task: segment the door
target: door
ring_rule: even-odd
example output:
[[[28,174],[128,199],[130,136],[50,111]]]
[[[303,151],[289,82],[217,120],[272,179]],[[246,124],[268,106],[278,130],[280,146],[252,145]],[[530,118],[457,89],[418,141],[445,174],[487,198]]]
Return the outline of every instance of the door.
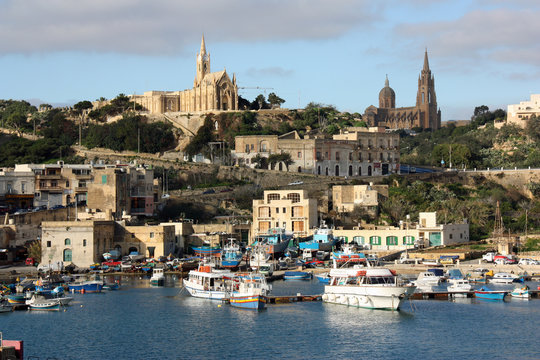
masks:
[[[429,242],[430,246],[437,246],[441,245],[441,233],[439,232],[433,232],[429,234]]]

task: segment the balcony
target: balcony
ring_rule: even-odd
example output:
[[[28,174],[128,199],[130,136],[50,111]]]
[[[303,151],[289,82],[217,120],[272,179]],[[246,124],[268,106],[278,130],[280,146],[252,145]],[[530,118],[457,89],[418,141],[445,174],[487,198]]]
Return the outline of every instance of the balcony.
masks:
[[[88,191],[88,187],[84,186],[78,186],[80,187],[76,187],[75,190],[77,192],[86,192]]]
[[[51,174],[49,175],[36,175],[36,180],[61,180],[62,178],[63,177],[59,174]]]
[[[42,191],[57,192],[61,192],[65,189],[64,188],[57,185],[57,186],[46,185],[42,186],[38,184],[36,184],[36,191]]]
[[[78,174],[80,175],[76,175],[76,179],[79,180],[92,180],[92,175],[88,174]]]

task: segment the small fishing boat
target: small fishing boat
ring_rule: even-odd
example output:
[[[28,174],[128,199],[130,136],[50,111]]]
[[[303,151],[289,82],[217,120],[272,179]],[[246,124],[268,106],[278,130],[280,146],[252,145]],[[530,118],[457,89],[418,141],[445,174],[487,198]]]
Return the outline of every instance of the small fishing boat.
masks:
[[[335,244],[337,239],[333,237],[333,230],[327,227],[324,221],[323,221],[320,227],[316,229],[312,238],[306,241],[298,243],[301,250],[305,249],[309,249],[313,251],[325,251],[330,252]]]
[[[425,271],[427,272],[421,272],[418,276],[416,280],[414,281],[414,285],[418,287],[433,286],[438,286],[440,282],[440,278],[434,273],[430,271]]]
[[[244,309],[255,310],[263,310],[267,302],[266,298],[269,294],[272,288],[272,286],[267,283],[264,275],[256,273],[249,273],[247,274],[238,274],[234,277],[232,286],[233,290],[229,299],[231,306]]]
[[[367,259],[364,253],[358,252],[353,244],[342,244],[342,251],[336,251],[332,252],[331,257],[334,260],[339,263],[366,263]]]
[[[492,290],[486,286],[485,286],[476,291],[475,289],[475,297],[482,299],[495,300],[504,300],[504,297],[507,295],[507,291],[497,290]]]
[[[510,294],[512,297],[522,299],[530,299],[531,295],[530,291],[529,293],[529,288],[528,286],[524,286],[522,287],[518,287],[513,290]]]
[[[471,292],[473,288],[469,281],[466,279],[449,279],[449,284],[451,284],[447,287],[447,291],[453,295],[455,297],[461,296],[466,297],[467,293]]]
[[[219,256],[221,252],[221,248],[218,246],[202,246],[198,247],[192,247],[193,250],[196,256]]]
[[[26,294],[8,294],[7,297],[8,303],[12,305],[22,305],[26,304],[27,297]]]
[[[104,283],[100,276],[96,274],[89,276],[77,276],[74,282],[68,284],[69,291],[73,292],[88,293],[98,293],[102,290]]]
[[[285,271],[283,279],[286,280],[310,280],[312,277],[312,273],[308,272],[298,271]]]
[[[240,264],[243,258],[243,254],[241,250],[240,245],[236,242],[234,238],[230,238],[228,243],[224,246],[221,257],[221,263],[222,267],[229,268],[237,268]]]
[[[319,282],[325,284],[329,284],[330,278],[329,273],[324,273],[320,274],[316,274],[315,276]]]
[[[120,251],[116,249],[113,249],[108,252],[104,253],[103,256],[104,259],[109,261],[112,260],[116,260],[120,258],[121,257],[121,253]]]
[[[293,234],[284,230],[286,229],[278,228],[269,229],[267,233],[258,235],[253,243],[254,246],[260,247],[264,248],[265,252],[269,254],[274,255],[282,254],[288,247],[290,241],[293,237]]]
[[[42,303],[57,303],[62,306],[67,306],[74,299],[71,297],[67,297],[62,293],[51,293],[35,292],[30,299],[28,299],[25,303],[31,307],[33,304],[37,304],[38,308]]]
[[[53,311],[57,311],[61,308],[59,303],[55,301],[49,300],[50,301],[45,301],[35,302],[29,305],[30,310],[38,310]]]
[[[490,284],[491,283],[502,284],[510,284],[514,282],[518,277],[512,274],[508,273],[500,272],[502,273],[495,273],[491,279],[489,279]]]
[[[164,284],[165,279],[164,270],[163,268],[154,268],[153,271],[152,276],[150,279],[150,284],[154,286],[163,286]]]

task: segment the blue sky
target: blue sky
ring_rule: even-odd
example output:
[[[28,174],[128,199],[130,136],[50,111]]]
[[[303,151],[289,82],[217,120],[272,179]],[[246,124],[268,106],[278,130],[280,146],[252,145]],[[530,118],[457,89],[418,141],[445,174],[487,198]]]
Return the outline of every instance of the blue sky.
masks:
[[[539,92],[540,62],[540,21],[540,3],[536,0],[369,0],[220,0],[204,1],[156,0],[47,0],[0,0],[0,99],[26,99],[35,104],[46,103],[61,105],[103,97],[112,98],[121,93],[130,94],[153,90],[184,90],[192,87],[195,74],[195,59],[203,32],[211,58],[211,71],[226,69],[229,74],[236,73],[239,87],[268,88],[286,100],[284,107],[292,108],[303,107],[311,101],[335,105],[339,110],[362,113],[371,104],[378,105],[378,92],[383,86],[386,73],[395,92],[397,106],[411,106],[415,104],[418,76],[422,67],[424,51],[428,49],[430,66],[435,79],[437,97],[443,120],[469,119],[475,106],[486,105],[493,109],[528,99],[530,94]],[[264,90],[240,89],[240,95],[251,100]]]

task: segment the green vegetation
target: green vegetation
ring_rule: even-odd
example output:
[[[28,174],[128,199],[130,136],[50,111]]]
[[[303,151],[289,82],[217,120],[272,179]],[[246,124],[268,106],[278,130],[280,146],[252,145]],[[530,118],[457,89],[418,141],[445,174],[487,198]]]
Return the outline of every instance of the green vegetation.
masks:
[[[116,116],[122,114],[130,109],[135,110],[142,110],[142,106],[133,102],[128,99],[130,98],[123,94],[119,94],[115,99],[111,100],[110,104],[108,104],[98,109],[95,109],[89,112],[88,116],[93,120],[102,122],[106,121],[108,117]],[[88,108],[85,102],[81,102],[76,104],[78,109]]]

